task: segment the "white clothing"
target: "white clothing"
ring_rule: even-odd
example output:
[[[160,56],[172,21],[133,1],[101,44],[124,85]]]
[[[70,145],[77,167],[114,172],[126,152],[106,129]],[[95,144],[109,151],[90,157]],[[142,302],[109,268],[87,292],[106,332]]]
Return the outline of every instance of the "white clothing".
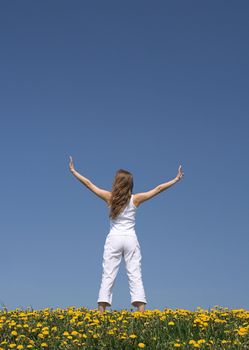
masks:
[[[125,233],[135,234],[135,218],[137,207],[134,205],[133,200],[133,196],[132,194],[130,200],[128,204],[118,216],[114,219],[110,218],[110,230],[109,235],[112,234],[119,234],[121,230],[127,232]]]
[[[132,195],[128,204],[115,220],[110,219],[110,230],[105,241],[102,267],[103,265],[102,279],[98,298],[98,302],[107,302],[111,307],[113,294],[112,291],[122,258],[124,256],[125,266],[129,283],[129,287],[131,298],[131,304],[136,301],[147,303],[142,280],[141,263],[141,258],[142,260],[140,245],[135,230],[135,216],[137,207],[133,204],[133,195]]]

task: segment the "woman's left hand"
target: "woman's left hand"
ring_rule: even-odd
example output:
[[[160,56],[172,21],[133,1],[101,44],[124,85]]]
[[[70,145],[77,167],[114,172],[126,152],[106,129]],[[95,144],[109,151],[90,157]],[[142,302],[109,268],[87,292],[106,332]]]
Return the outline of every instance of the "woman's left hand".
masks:
[[[69,167],[71,172],[75,171],[74,165],[73,162],[71,155],[70,158],[69,156],[70,160]]]

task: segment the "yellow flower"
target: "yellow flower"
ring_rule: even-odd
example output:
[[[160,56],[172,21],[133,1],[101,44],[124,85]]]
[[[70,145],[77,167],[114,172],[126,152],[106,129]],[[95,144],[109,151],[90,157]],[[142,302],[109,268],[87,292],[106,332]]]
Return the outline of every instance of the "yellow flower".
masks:
[[[69,334],[66,330],[63,334],[63,335],[68,336]]]
[[[18,344],[17,349],[21,349],[20,350],[24,348],[23,345],[19,345]]]
[[[16,347],[16,344],[15,343],[11,343],[9,346],[11,349]]]
[[[181,344],[180,343],[176,343],[175,342],[174,347],[181,347]]]
[[[46,343],[42,343],[41,346],[44,347],[48,347],[48,344]]]
[[[172,321],[168,322],[168,325],[174,325],[176,324]]]
[[[133,334],[132,334],[128,337],[132,338],[132,339],[137,337],[137,335]]]
[[[239,335],[245,335],[247,332],[247,328],[243,327],[240,327],[238,331],[237,331]]]
[[[145,344],[143,343],[138,343],[138,347],[141,348],[145,348]]]
[[[15,330],[11,332],[11,335],[15,335],[14,336],[18,334]]]
[[[88,337],[86,336],[88,335],[84,334],[81,336],[86,339]]]
[[[78,332],[74,330],[74,331],[71,332],[71,335],[78,335]]]

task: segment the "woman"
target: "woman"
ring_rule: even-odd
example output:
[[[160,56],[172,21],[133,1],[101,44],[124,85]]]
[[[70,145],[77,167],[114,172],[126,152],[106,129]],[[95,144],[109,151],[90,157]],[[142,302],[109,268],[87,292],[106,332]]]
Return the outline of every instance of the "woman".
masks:
[[[107,203],[109,209],[110,229],[105,241],[103,257],[103,265],[102,279],[98,299],[98,309],[102,314],[105,310],[106,306],[111,306],[112,302],[112,292],[114,284],[123,255],[127,274],[131,298],[131,304],[136,307],[141,312],[145,311],[146,298],[143,285],[141,267],[141,252],[140,247],[135,230],[135,219],[136,211],[140,204],[160,193],[182,179],[184,174],[180,164],[177,176],[172,180],[168,182],[160,184],[153,189],[142,193],[132,194],[133,186],[133,177],[131,173],[123,169],[119,169],[115,175],[112,186],[112,191],[107,191],[96,186],[91,181],[80,174],[75,169],[71,155],[69,167],[73,175],[88,188]]]

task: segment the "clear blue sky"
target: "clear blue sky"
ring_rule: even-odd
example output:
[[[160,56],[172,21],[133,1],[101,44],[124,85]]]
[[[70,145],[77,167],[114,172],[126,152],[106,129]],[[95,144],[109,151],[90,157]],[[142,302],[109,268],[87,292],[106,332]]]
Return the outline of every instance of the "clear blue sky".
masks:
[[[146,191],[175,177],[180,163],[184,172],[183,180],[139,207],[137,212],[136,229],[142,252],[142,271],[148,309],[212,307],[216,305],[232,308],[249,308],[248,254],[249,236],[248,140],[249,46],[249,5],[248,1],[72,1],[2,1],[0,6],[1,54],[0,88],[1,206],[0,234],[1,244],[0,264],[1,272],[0,303],[10,309],[32,306],[34,308],[80,306],[96,309],[102,271],[102,258],[105,239],[109,231],[108,211],[105,202],[84,187],[68,170],[69,154],[73,157],[76,170],[100,187],[110,190],[116,169],[123,168],[132,172],[134,177],[134,193]],[[123,261],[114,286],[112,309],[131,308],[127,277]]]

